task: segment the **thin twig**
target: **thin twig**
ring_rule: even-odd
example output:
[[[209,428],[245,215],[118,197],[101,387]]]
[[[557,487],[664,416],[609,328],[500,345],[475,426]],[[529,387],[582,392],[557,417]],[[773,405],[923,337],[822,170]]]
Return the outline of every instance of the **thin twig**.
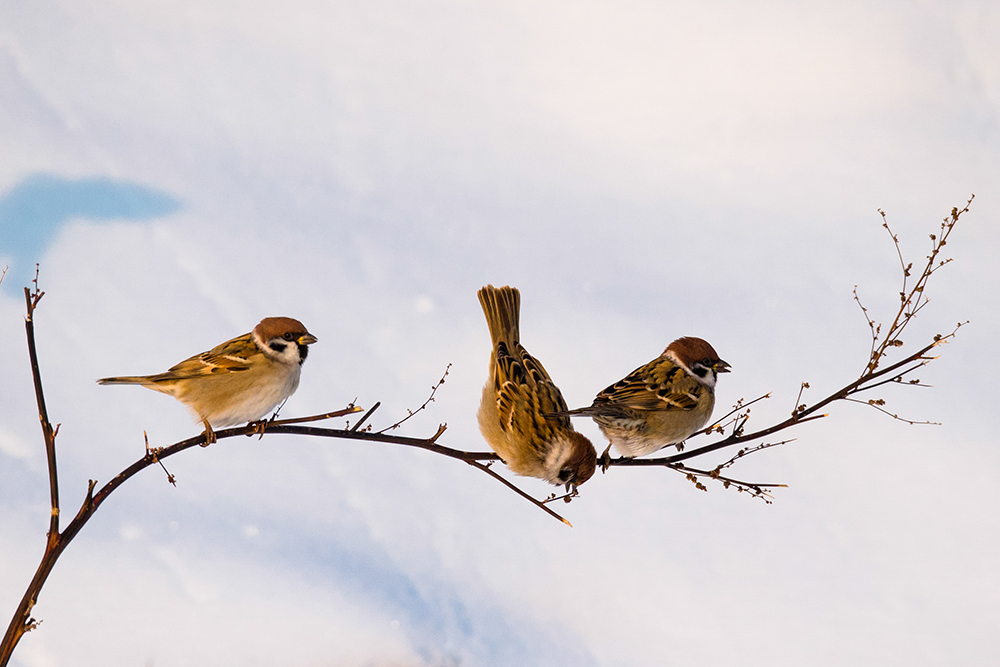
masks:
[[[356,431],[362,426],[364,422],[368,420],[375,411],[379,408],[381,404],[380,402],[376,402],[358,421],[354,426],[349,429],[352,431]]]
[[[933,386],[919,383],[919,379],[906,382],[902,382],[902,378],[909,374],[921,368],[927,364],[929,360],[925,360],[920,363],[889,378],[873,384],[859,388],[851,394],[854,394],[870,390],[888,384],[898,384],[906,386],[924,387],[928,388]]]
[[[466,462],[475,467],[485,472],[499,481],[519,495],[527,500],[547,513],[572,528],[572,524],[566,519],[546,506],[543,502],[537,500],[491,469],[491,467],[483,464],[475,460],[467,460]]]
[[[765,442],[753,447],[745,448],[738,450],[731,458],[715,467],[712,472],[719,472],[732,466],[738,460],[744,457],[757,452],[774,447],[784,445],[794,441],[794,438],[773,442]]]
[[[787,485],[782,483],[766,483],[748,482],[736,479],[719,474],[719,467],[709,470],[696,469],[682,464],[677,464],[670,467],[681,472],[713,479],[721,482],[725,484],[734,484],[749,489],[755,489],[764,494],[766,489],[773,488],[787,488]],[[769,446],[775,446],[783,443],[773,443]]]
[[[731,411],[722,417],[714,421],[712,425],[693,434],[689,437],[705,434],[709,434],[713,432],[724,433],[724,427],[729,424],[724,422],[728,418],[753,404],[771,397],[770,392],[743,404],[743,398],[738,400]]]
[[[545,504],[562,500],[568,504],[574,498],[579,497],[579,486],[573,486],[566,493],[560,494],[553,493],[540,502]]]
[[[434,398],[437,391],[445,382],[452,364],[449,362],[442,376],[436,384],[432,386],[430,394],[423,404],[415,410],[407,410],[407,416],[393,424],[377,432],[378,433],[384,433],[387,431],[396,429],[402,424],[407,421],[418,413],[426,409],[429,404],[435,400]]]
[[[939,422],[925,421],[917,421],[908,419],[901,417],[897,414],[888,411],[881,407],[884,401],[880,403],[881,399],[874,399],[866,401],[850,398],[846,398],[842,400],[849,402],[854,402],[871,407],[895,419],[911,425],[943,425]]]
[[[144,437],[145,447],[147,454],[152,456],[154,461],[160,465],[167,477],[167,481],[172,485],[176,487],[176,479],[174,475],[169,472],[163,463],[159,458],[161,448],[151,448],[149,444],[148,437],[145,429],[143,432]],[[94,483],[92,482],[92,487]]]
[[[872,339],[870,348],[869,361],[874,357],[881,329],[881,324],[876,324],[868,314],[867,308],[862,304],[857,291],[858,286],[856,284],[853,290],[854,299],[860,308],[870,329]]]
[[[925,292],[926,285],[931,275],[941,267],[951,262],[950,258],[941,260],[937,258],[962,214],[966,213],[975,197],[973,193],[963,209],[953,208],[949,219],[945,218],[941,225],[939,234],[930,234],[932,244],[931,253],[926,257],[927,264],[912,287],[907,288],[907,283],[913,263],[907,265],[903,259],[897,236],[890,230],[885,213],[879,210],[883,220],[883,226],[890,235],[899,256],[903,273],[903,281],[900,293],[900,306],[882,342],[874,348],[865,372],[874,371],[890,347],[901,347],[903,343],[900,337],[909,323],[915,316],[929,301]]]
[[[362,407],[353,405],[353,403],[343,409],[317,415],[295,418],[277,420],[268,422],[267,427],[269,431],[273,426],[290,424],[305,423],[318,421],[336,418],[362,411]]]
[[[804,409],[806,407],[798,402],[802,399],[801,398],[804,390],[810,388],[809,382],[801,382],[798,394],[796,399],[795,404],[791,413],[794,416],[799,413],[800,409]]]

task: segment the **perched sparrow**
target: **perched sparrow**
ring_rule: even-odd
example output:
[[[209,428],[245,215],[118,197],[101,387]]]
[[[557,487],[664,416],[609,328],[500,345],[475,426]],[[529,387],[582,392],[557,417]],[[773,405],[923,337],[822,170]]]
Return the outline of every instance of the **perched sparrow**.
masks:
[[[204,424],[207,444],[215,441],[213,427],[227,427],[259,419],[294,393],[299,383],[301,366],[307,355],[309,345],[317,341],[298,320],[285,317],[264,318],[251,332],[223,343],[208,351],[183,361],[161,374],[146,376],[111,377],[98,380],[99,384],[138,384],[172,396],[189,407]]]
[[[709,343],[697,337],[682,337],[672,342],[661,355],[600,392],[591,406],[570,411],[562,414],[591,416],[611,443],[625,457],[645,456],[671,444],[679,444],[706,425],[711,416],[715,403],[714,390],[718,373],[729,372],[729,364],[721,359]]]
[[[596,465],[596,452],[590,440],[575,431],[566,415],[546,418],[547,413],[566,411],[567,407],[562,395],[541,364],[522,347],[519,341],[519,317],[520,295],[516,288],[487,285],[477,293],[488,324],[493,346],[489,369],[489,377],[484,387],[478,417],[481,432],[489,445],[516,474],[540,478],[556,485],[578,486],[593,476]]]

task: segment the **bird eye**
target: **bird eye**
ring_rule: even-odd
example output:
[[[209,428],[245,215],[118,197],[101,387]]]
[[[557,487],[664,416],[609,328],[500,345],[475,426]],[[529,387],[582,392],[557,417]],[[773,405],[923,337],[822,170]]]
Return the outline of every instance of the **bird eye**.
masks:
[[[294,340],[295,336],[292,332],[286,332],[282,337],[285,341],[290,341]]]

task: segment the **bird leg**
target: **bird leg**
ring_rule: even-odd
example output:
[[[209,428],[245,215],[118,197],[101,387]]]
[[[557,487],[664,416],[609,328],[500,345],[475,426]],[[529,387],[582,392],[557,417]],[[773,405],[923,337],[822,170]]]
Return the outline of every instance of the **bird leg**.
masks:
[[[205,443],[200,444],[202,447],[206,447],[216,442],[217,439],[211,425],[207,419],[203,419],[203,423],[205,426]]]
[[[611,459],[610,454],[611,444],[610,442],[608,446],[605,450],[602,455],[598,458],[597,462],[601,465],[602,472],[606,472],[610,465]]]

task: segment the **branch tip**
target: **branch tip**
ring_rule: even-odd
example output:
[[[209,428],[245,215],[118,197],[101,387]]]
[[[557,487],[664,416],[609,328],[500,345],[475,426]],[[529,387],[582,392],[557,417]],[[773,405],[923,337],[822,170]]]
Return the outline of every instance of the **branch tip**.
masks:
[[[452,364],[448,363],[442,376],[435,385],[432,386],[430,394],[423,404],[415,410],[407,409],[407,416],[403,418],[391,425],[377,432],[378,434],[382,434],[387,431],[396,429],[418,413],[426,409],[429,404],[434,401],[437,390],[444,384],[446,379],[449,374]]]

